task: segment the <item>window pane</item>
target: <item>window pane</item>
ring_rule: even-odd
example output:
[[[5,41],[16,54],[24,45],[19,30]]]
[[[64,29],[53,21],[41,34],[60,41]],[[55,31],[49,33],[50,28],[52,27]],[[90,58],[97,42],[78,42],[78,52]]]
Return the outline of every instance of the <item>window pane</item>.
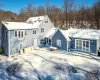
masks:
[[[17,37],[17,31],[15,31],[15,37]]]
[[[20,30],[19,32],[19,39],[20,37]]]
[[[23,30],[21,33],[21,38],[23,38]]]
[[[83,41],[83,46],[85,46],[85,41]]]
[[[81,50],[82,48],[82,41],[80,40],[76,40],[76,49],[77,49]]]
[[[89,47],[89,43],[90,42],[86,41],[86,47]]]

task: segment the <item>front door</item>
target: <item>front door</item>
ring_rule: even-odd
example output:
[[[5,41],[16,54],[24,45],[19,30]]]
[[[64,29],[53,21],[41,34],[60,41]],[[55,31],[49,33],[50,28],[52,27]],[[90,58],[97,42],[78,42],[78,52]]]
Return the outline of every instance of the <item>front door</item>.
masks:
[[[38,45],[38,40],[37,39],[33,39],[33,46],[35,49]]]

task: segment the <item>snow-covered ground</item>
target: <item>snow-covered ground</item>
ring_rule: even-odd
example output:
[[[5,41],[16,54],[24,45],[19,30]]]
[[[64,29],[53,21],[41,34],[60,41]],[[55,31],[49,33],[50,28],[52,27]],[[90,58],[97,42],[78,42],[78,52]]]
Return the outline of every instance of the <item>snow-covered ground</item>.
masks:
[[[21,55],[16,56],[14,57],[10,57],[10,58],[0,55],[0,80],[30,80],[85,80],[84,77],[84,76],[86,73],[86,72],[96,69],[100,69],[100,57],[92,56],[84,53],[80,53],[72,52],[69,53],[65,51],[59,51],[61,50],[54,51],[50,51],[44,48],[40,48],[42,49],[32,51],[28,53]],[[13,63],[15,63],[16,62],[20,63],[22,64],[22,68],[21,71],[14,76],[11,76],[9,77],[6,72],[6,68]],[[79,73],[75,73],[69,72],[69,66],[73,66],[78,72]]]

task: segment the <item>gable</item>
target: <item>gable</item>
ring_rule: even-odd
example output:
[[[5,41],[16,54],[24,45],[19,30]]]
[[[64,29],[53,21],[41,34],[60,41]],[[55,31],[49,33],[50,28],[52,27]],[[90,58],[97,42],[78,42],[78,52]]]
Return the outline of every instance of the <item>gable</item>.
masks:
[[[53,36],[52,39],[58,38],[63,40],[67,40],[66,39],[60,31],[59,29]]]

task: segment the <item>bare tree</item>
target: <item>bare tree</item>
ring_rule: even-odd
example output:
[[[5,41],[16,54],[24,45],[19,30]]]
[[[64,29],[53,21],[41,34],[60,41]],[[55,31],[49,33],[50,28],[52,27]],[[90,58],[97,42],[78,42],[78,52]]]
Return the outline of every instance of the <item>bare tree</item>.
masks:
[[[63,0],[63,5],[65,17],[66,27],[67,28],[68,28],[67,24],[68,26],[68,12],[70,12],[72,10],[73,6],[75,0]]]
[[[98,0],[94,5],[94,10],[95,16],[95,20],[97,28],[98,29],[100,29],[100,0]]]
[[[45,7],[42,6],[38,6],[37,9],[37,15],[40,16],[45,15]]]

